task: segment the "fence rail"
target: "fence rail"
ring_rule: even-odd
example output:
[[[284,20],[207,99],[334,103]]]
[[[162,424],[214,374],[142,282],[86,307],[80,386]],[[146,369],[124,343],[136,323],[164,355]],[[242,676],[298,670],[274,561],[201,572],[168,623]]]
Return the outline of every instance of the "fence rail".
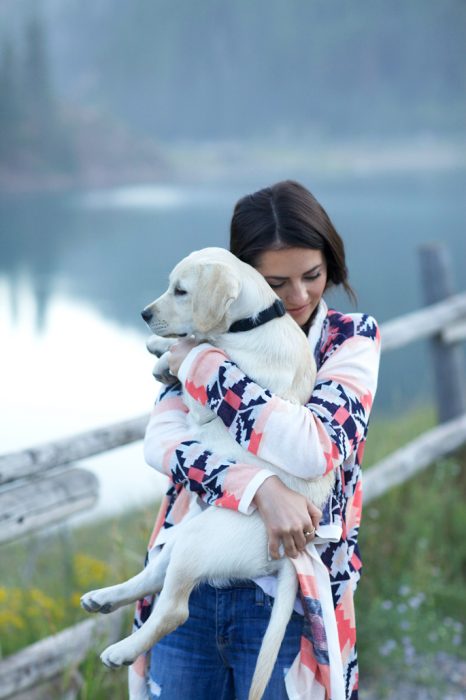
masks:
[[[438,426],[424,433],[419,437],[391,454],[364,472],[363,479],[364,502],[366,503],[381,496],[392,488],[406,481],[438,459],[458,450],[466,441],[466,413],[460,417]]]
[[[91,648],[104,638],[107,645],[116,642],[121,636],[123,614],[120,609],[108,617],[100,616],[96,619],[86,620],[33,644],[0,662],[0,699],[17,698],[19,693],[25,692],[24,698],[28,700],[32,697],[31,690],[35,688],[38,697],[50,700],[50,687],[55,685],[64,668],[77,669]]]
[[[438,410],[441,424],[412,441],[363,473],[365,503],[379,497],[394,486],[404,482],[436,460],[466,444],[466,400],[460,343],[466,339],[466,293],[454,295],[450,293],[448,262],[441,246],[428,246],[421,252],[425,285],[432,274],[440,279],[433,299],[427,298],[428,306],[390,321],[381,326],[382,352],[398,349],[416,341],[429,338],[432,346]],[[145,415],[28,449],[0,456],[0,543],[15,539],[31,530],[47,526],[93,504],[97,496],[96,478],[86,470],[74,468],[75,462],[142,439],[148,419]],[[66,668],[76,669],[92,646],[97,627],[97,620],[88,620],[35,644],[0,662],[0,699],[33,700],[48,700]],[[99,619],[99,628],[103,625],[110,637],[118,637],[119,614],[115,621]],[[67,700],[75,699],[80,685],[78,681],[74,690],[70,687]],[[449,387],[446,397],[450,405],[445,409],[445,384]]]

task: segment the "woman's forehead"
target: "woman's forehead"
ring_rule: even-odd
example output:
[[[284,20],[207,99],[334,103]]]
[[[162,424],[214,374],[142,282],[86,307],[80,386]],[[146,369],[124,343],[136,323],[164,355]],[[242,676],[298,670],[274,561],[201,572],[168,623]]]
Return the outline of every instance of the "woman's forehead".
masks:
[[[296,247],[273,250],[266,251],[260,256],[257,267],[263,276],[268,277],[288,277],[299,276],[322,264],[325,260],[322,251],[316,249]]]

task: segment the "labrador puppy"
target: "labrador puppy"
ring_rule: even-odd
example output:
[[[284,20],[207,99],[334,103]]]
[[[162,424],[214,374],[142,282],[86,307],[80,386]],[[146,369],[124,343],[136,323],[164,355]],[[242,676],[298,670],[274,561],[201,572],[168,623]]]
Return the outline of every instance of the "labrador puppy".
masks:
[[[303,404],[309,400],[315,380],[315,362],[306,336],[291,317],[287,315],[281,302],[259,272],[224,249],[208,248],[193,253],[181,261],[171,272],[167,291],[144,310],[143,316],[156,337],[150,339],[149,349],[160,357],[155,369],[156,376],[167,376],[168,352],[176,337],[187,335],[220,348],[255,382],[289,401]],[[250,691],[250,700],[260,700],[272,671],[293,608],[298,586],[295,570],[289,559],[269,560],[265,526],[258,512],[247,516],[232,510],[211,507],[171,529],[173,536],[142,572],[122,584],[86,593],[81,603],[88,612],[109,612],[150,594],[160,593],[151,615],[142,627],[125,639],[107,648],[100,657],[110,668],[129,664],[187,619],[189,595],[200,581],[250,579],[277,573],[277,591],[269,625],[263,641]],[[327,500],[334,483],[333,473],[312,481],[295,477],[245,451],[234,440],[220,419],[207,408],[186,394],[185,401],[189,409],[188,417],[197,431],[196,437],[215,454],[268,468],[280,477],[284,483],[321,507]]]

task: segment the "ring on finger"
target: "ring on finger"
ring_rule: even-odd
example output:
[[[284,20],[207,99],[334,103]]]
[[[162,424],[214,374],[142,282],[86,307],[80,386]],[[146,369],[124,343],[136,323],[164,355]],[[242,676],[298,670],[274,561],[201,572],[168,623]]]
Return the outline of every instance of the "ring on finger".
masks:
[[[316,531],[314,527],[311,531],[306,530],[304,531],[303,532],[304,536],[307,537],[314,536]]]

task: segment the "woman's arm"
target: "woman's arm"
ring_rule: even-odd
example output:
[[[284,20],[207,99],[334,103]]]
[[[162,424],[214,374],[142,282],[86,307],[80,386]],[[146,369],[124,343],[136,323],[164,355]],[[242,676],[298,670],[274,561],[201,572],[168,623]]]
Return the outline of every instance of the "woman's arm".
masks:
[[[147,463],[170,478],[174,484],[180,484],[197,495],[208,504],[232,509],[247,514],[252,513],[256,506],[251,502],[258,488],[272,474],[269,470],[217,456],[198,440],[188,418],[189,412],[183,401],[181,384],[162,389],[153,410],[146,431],[144,441],[144,455]]]
[[[179,376],[189,393],[216,413],[222,420],[235,440],[245,449],[276,466],[302,478],[318,478],[340,465],[356,450],[364,437],[376,388],[380,348],[377,326],[374,320],[367,316],[355,315],[354,323],[345,325],[346,336],[328,347],[321,366],[317,374],[316,384],[309,402],[306,406],[292,404],[256,384],[249,378],[219,350],[205,343],[190,352],[180,367]]]
[[[196,494],[207,504],[230,508],[248,514],[257,507],[267,529],[270,555],[274,558],[280,558],[279,547],[282,542],[286,556],[295,557],[306,546],[307,540],[303,533],[317,528],[322,514],[318,508],[299,494],[287,488],[272,472],[245,464],[223,459],[216,456],[195,439],[193,430],[189,424],[187,408],[183,401],[181,384],[162,389],[150,418],[144,441],[144,453],[147,463],[168,476],[174,484],[179,484]]]
[[[173,484],[180,484],[197,495],[208,504],[232,509],[248,514],[257,507],[267,527],[270,555],[279,559],[279,547],[282,542],[287,556],[294,557],[303,550],[307,542],[304,532],[317,529],[322,512],[302,496],[289,489],[271,472],[246,464],[218,458],[196,439],[188,420],[188,410],[183,401],[181,384],[162,389],[157,400],[147,428],[144,443],[144,452],[147,463],[170,477]]]

